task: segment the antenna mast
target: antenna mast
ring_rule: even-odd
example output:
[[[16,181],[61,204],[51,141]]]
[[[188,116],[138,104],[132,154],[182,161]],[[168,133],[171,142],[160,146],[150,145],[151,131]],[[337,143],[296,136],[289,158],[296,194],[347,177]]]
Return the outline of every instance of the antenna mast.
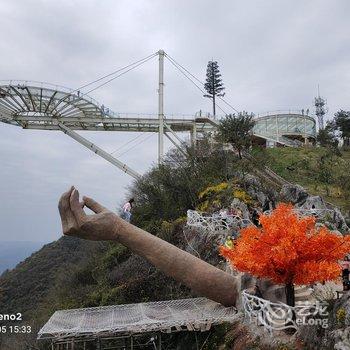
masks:
[[[324,115],[326,114],[327,110],[326,106],[325,108],[326,102],[326,100],[321,97],[320,98],[319,86],[318,84],[318,95],[314,100],[314,104],[316,109],[315,113],[318,119],[318,122],[319,130],[324,129]]]

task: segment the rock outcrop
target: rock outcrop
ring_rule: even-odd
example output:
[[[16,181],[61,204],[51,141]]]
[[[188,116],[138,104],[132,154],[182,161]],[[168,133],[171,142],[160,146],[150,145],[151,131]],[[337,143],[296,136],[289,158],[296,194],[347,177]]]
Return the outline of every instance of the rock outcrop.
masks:
[[[350,232],[350,228],[347,224],[346,220],[339,209],[330,203],[326,202],[323,198],[319,196],[309,195],[305,189],[299,185],[292,185],[288,184],[283,186],[280,192],[280,200],[291,203],[297,208],[300,209],[310,210],[310,211],[314,210],[317,215],[327,227],[334,231],[338,231],[343,234],[347,234]]]
[[[281,191],[280,192],[280,198],[282,201],[292,203],[293,205],[297,204],[300,205],[304,204],[308,196],[309,196],[307,192],[302,186],[298,185],[292,185],[288,184],[283,186]]]

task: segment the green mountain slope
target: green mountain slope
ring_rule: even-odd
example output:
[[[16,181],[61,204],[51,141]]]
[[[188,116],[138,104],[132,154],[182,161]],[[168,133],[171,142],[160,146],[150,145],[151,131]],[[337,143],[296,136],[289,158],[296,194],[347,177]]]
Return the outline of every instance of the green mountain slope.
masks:
[[[42,302],[53,286],[58,274],[73,265],[88,259],[91,254],[95,254],[104,248],[100,243],[90,242],[69,237],[63,237],[57,241],[43,246],[41,249],[19,264],[14,269],[4,273],[0,278],[0,309],[3,313],[20,312],[24,314],[36,310],[40,302]]]
[[[324,199],[338,206],[344,211],[348,213],[350,208],[350,203],[349,199],[350,191],[350,150],[343,151],[338,155],[324,148],[272,148],[270,149],[255,151],[255,154],[262,162],[288,181],[299,184],[306,188],[311,194],[324,196]]]

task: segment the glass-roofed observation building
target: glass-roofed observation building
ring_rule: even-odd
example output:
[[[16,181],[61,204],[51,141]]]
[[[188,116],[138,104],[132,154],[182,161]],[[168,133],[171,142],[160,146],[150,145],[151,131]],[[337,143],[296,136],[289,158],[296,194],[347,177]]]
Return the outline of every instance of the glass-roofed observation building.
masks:
[[[267,147],[286,146],[298,147],[304,144],[314,144],[316,139],[316,120],[308,114],[308,109],[305,114],[304,110],[298,111],[279,111],[264,113],[255,117],[255,125],[253,129],[254,143],[260,144]]]

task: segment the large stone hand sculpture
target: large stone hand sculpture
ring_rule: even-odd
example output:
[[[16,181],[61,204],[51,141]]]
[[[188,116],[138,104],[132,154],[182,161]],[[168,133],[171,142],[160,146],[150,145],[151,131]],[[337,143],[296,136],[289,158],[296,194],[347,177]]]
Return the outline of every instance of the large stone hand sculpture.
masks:
[[[227,306],[235,306],[238,298],[237,284],[234,277],[192,255],[153,235],[128,223],[89,197],[83,197],[83,202],[79,203],[79,193],[73,186],[69,191],[63,194],[59,202],[59,208],[64,234],[90,240],[109,240],[121,243],[137,254],[145,258],[162,272],[187,286],[198,294]],[[88,216],[83,209],[84,205],[96,213]]]

